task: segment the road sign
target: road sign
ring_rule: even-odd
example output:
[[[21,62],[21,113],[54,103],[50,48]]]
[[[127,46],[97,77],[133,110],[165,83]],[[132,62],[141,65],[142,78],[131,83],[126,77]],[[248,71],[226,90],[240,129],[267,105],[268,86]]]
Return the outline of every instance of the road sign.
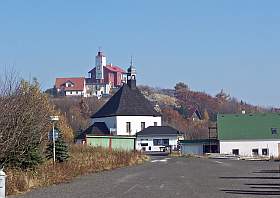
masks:
[[[54,139],[57,140],[59,135],[59,131],[55,129],[54,132]],[[50,141],[53,140],[53,131],[50,131],[48,135],[48,137]]]

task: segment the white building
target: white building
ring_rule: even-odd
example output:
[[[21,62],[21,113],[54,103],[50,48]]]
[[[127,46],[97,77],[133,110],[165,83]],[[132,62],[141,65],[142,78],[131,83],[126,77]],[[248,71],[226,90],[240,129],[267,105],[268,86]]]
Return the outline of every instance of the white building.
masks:
[[[57,92],[58,93],[65,96],[81,96],[85,97],[86,93],[85,78],[83,77],[76,77],[72,78],[57,78],[56,77],[55,88]]]
[[[217,123],[218,131],[218,138],[220,142],[220,153],[225,154],[234,154],[244,156],[252,156],[275,157],[279,157],[280,153],[280,113],[257,113],[255,114],[222,114],[218,115]]]
[[[136,150],[149,151],[163,151],[167,149],[168,147],[172,149],[172,150],[176,150],[178,147],[178,141],[182,138],[182,134],[180,132],[173,128],[168,126],[152,126],[142,130],[142,131],[137,133],[136,144]]]
[[[86,85],[85,83],[86,88],[86,92],[84,97],[90,97],[95,96],[99,98],[100,98],[104,95],[109,95],[111,90],[112,90],[112,88],[111,84],[97,83],[93,83],[92,84],[91,79],[86,78],[85,81],[86,79]]]

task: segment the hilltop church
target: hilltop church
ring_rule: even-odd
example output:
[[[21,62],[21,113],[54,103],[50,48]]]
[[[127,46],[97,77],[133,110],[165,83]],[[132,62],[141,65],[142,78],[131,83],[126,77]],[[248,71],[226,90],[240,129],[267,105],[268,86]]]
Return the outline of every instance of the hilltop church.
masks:
[[[88,78],[83,77],[65,78],[56,78],[55,85],[54,89],[57,95],[66,96],[74,96],[89,97],[96,96],[99,98],[105,95],[109,95],[113,91],[119,89],[122,85],[122,84],[126,82],[126,71],[120,67],[112,64],[113,63],[107,64],[107,59],[103,52],[99,50],[95,58],[95,67],[88,72],[89,76]]]

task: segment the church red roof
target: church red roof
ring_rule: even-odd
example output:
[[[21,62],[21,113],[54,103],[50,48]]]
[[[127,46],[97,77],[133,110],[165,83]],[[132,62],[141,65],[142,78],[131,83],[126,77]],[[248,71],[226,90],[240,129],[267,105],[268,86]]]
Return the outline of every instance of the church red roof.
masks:
[[[128,73],[120,67],[118,66],[116,66],[109,64],[105,66],[105,68],[112,72],[118,72],[123,74]],[[95,66],[93,69],[88,72],[88,73],[92,73],[96,68]]]
[[[62,89],[66,91],[80,91],[84,90],[84,88],[85,78],[83,77],[75,77],[73,78],[56,78],[55,87],[57,89]],[[66,83],[68,82],[70,83],[74,86],[68,87],[66,87]]]
[[[117,66],[111,65],[107,65],[106,68],[111,71],[114,72],[126,73],[126,71],[121,68]]]

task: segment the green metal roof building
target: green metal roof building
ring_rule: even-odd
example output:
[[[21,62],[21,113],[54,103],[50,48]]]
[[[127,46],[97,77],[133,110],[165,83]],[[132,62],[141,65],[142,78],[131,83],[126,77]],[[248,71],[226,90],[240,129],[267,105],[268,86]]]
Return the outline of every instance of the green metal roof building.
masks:
[[[253,114],[219,114],[217,120],[218,138],[220,141],[220,152],[223,153],[243,155],[251,156],[254,155],[261,155],[278,156],[280,152],[280,113],[257,113]]]

